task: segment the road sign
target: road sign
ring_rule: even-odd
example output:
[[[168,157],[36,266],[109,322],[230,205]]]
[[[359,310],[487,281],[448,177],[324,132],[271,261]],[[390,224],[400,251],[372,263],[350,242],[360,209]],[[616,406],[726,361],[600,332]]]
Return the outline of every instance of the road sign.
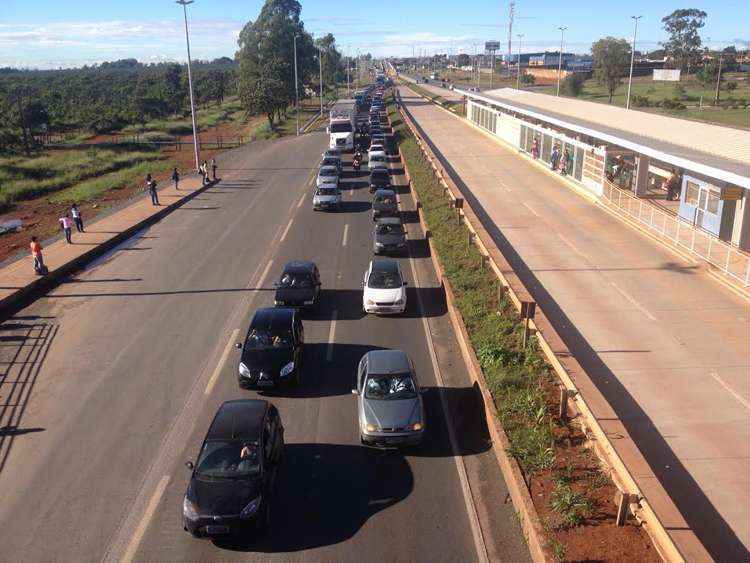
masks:
[[[499,50],[500,48],[500,42],[498,41],[487,41],[485,44],[485,51],[490,52],[494,52]]]

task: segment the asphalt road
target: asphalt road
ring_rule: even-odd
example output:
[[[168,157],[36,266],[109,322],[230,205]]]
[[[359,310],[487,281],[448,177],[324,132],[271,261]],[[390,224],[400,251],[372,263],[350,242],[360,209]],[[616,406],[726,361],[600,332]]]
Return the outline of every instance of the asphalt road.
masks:
[[[360,283],[371,255],[370,198],[364,176],[345,179],[345,209],[339,213],[313,213],[310,181],[327,139],[319,133],[242,148],[221,157],[223,181],[0,326],[2,371],[0,375],[0,561],[192,560],[257,559],[336,561],[470,561],[483,558],[482,549],[492,558],[525,561],[528,557],[482,426],[475,391],[468,386],[445,315],[445,303],[422,240],[411,243],[412,258],[401,259],[409,286],[407,314],[397,318],[362,316]],[[269,538],[260,541],[221,543],[193,539],[180,528],[181,501],[189,474],[182,464],[195,456],[210,420],[221,401],[257,395],[237,388],[238,353],[232,346],[246,331],[253,309],[273,303],[272,285],[286,261],[297,258],[314,259],[321,270],[324,292],[320,310],[306,318],[305,385],[267,397],[280,409],[287,441]],[[428,440],[422,448],[404,453],[365,448],[359,445],[354,397],[350,394],[356,363],[366,351],[376,348],[406,349],[427,386]],[[452,446],[444,411],[446,405],[455,424]],[[413,212],[404,212],[406,221],[417,222]]]

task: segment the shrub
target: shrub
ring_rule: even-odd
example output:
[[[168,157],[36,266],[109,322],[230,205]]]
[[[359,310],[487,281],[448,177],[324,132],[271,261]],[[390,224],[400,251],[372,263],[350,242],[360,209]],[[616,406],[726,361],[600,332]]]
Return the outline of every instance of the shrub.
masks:
[[[636,94],[631,97],[631,104],[635,107],[652,107],[652,102],[648,96],[638,95]]]
[[[727,81],[723,86],[726,91],[731,92],[735,90],[738,86],[738,83],[735,81]]]
[[[583,91],[584,76],[578,73],[573,73],[566,76],[561,85],[562,93],[573,97],[577,97],[581,95]]]
[[[672,99],[666,98],[661,103],[661,107],[671,110],[683,110],[687,107],[677,99]]]
[[[676,82],[673,89],[674,93],[674,98],[677,100],[682,100],[684,99],[686,95],[686,91],[685,87],[681,84]]]
[[[520,82],[524,85],[532,85],[535,83],[535,79],[534,75],[533,75],[525,73],[521,75]]]

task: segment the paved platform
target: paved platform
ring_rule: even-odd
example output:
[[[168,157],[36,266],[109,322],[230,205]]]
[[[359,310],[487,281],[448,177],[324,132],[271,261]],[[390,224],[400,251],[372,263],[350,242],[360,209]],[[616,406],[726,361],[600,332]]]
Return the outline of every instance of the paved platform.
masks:
[[[403,86],[400,92],[408,109],[435,147],[495,225],[497,242],[513,251],[537,301],[550,317],[556,316],[561,335],[625,425],[650,466],[635,476],[655,475],[674,501],[687,523],[715,559],[725,561],[748,561],[750,541],[750,418],[750,349],[746,343],[750,311],[748,302],[712,280],[699,264],[681,259],[657,243],[611,217],[591,201],[576,194],[552,176],[457,117],[419,98]]]

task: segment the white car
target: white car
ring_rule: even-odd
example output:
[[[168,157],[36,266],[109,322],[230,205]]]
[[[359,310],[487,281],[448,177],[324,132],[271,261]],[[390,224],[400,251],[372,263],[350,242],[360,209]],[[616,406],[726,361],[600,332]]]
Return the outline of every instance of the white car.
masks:
[[[368,156],[373,153],[381,152],[385,153],[385,149],[382,143],[374,143],[372,144],[371,144],[368,150]]]
[[[371,170],[381,167],[387,167],[387,163],[386,152],[382,151],[372,151],[368,153],[368,168]]]
[[[388,259],[376,259],[371,261],[363,279],[363,309],[365,313],[382,314],[402,314],[406,309],[406,283],[403,278],[400,267],[397,261]]]
[[[327,166],[322,166],[319,170],[316,181],[316,187],[319,187],[324,184],[338,184],[339,180],[339,171],[337,167],[332,165],[325,165]]]

